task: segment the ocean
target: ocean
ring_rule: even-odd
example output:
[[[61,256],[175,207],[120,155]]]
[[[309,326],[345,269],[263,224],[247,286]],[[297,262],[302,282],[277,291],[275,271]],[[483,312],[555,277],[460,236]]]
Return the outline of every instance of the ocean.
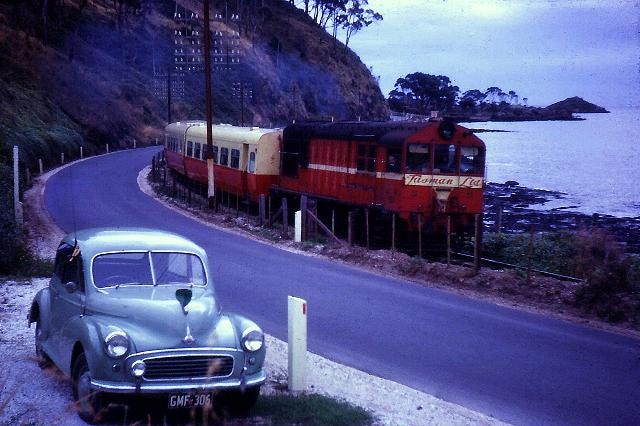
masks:
[[[462,123],[466,127],[478,129],[504,130],[508,132],[490,132],[477,134],[487,145],[487,181],[502,183],[511,180],[516,181],[522,186],[563,192],[567,195],[562,198],[548,202],[537,208],[552,209],[558,208],[588,214],[598,213],[620,217],[640,217],[640,109],[614,110],[608,114],[575,114],[585,121],[500,122]]]

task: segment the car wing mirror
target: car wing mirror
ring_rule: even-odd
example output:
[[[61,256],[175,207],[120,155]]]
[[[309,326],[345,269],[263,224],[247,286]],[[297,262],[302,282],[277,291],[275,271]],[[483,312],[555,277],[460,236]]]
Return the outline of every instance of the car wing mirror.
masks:
[[[78,288],[77,284],[73,281],[70,281],[64,284],[64,286],[65,290],[69,293],[73,293],[77,291],[78,289]]]

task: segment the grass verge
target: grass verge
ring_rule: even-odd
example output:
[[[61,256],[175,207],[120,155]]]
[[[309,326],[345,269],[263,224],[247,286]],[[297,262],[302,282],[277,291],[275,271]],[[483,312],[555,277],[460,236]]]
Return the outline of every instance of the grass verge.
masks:
[[[252,415],[271,419],[272,425],[339,426],[362,426],[372,424],[374,420],[373,416],[362,408],[354,406],[346,402],[337,400],[317,394],[305,394],[297,396],[285,395],[277,395],[261,396],[255,406]]]

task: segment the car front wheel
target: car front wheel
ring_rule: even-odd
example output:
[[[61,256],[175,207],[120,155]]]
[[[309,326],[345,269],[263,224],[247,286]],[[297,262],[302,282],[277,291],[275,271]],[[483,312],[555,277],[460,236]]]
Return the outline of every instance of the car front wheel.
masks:
[[[91,375],[85,355],[82,352],[75,360],[72,371],[72,387],[74,400],[78,414],[82,419],[89,423],[95,423],[99,421],[102,414],[102,397],[100,393],[92,389],[91,384]]]

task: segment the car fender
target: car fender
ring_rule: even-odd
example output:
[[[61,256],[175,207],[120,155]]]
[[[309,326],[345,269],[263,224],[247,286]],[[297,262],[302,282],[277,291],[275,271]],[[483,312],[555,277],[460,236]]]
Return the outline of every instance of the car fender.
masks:
[[[76,357],[80,352],[84,352],[90,371],[95,375],[94,371],[100,371],[101,359],[107,357],[104,353],[99,325],[90,317],[86,316],[77,316],[69,321],[65,326],[62,336],[64,349],[61,355],[60,368],[65,373],[70,375]]]
[[[41,326],[40,325],[44,340],[48,337],[50,323],[50,293],[49,288],[45,288],[38,291],[32,302],[28,316],[28,327],[31,327],[31,324],[35,322],[40,322]]]
[[[262,348],[255,352],[251,353],[247,352],[242,346],[241,340],[244,330],[251,327],[256,327],[262,330],[256,323],[241,315],[229,313],[225,313],[225,316],[229,318],[233,324],[235,328],[237,340],[237,347],[249,356],[253,358],[253,362],[249,365],[246,365],[248,374],[252,374],[261,370],[266,354],[266,344],[263,344]]]

